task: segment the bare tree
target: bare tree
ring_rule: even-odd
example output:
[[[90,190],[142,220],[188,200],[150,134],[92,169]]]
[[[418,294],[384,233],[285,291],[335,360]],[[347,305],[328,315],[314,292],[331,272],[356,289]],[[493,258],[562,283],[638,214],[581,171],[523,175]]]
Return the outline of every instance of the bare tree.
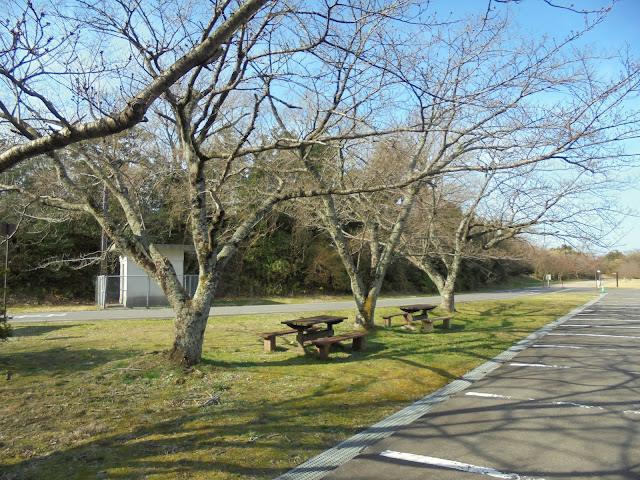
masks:
[[[91,214],[120,250],[139,264],[165,293],[176,314],[174,343],[169,358],[185,365],[199,362],[211,302],[223,268],[253,228],[279,201],[337,191],[346,195],[363,187],[339,185],[328,182],[322,190],[310,184],[310,163],[316,149],[345,148],[390,132],[416,129],[406,122],[390,121],[388,112],[396,110],[390,99],[400,90],[397,69],[385,56],[385,46],[399,38],[390,24],[401,22],[410,4],[401,2],[372,3],[326,4],[323,9],[274,5],[240,25],[205,65],[196,66],[161,94],[143,130],[90,142],[86,140],[37,160],[41,165],[35,177],[38,185],[6,184],[1,189],[16,192],[47,206]],[[162,78],[169,62],[184,49],[189,51],[218,24],[223,14],[216,10],[209,24],[200,25],[201,4],[176,4],[161,18],[154,17],[160,10],[120,1],[115,9],[99,4],[88,5],[78,26],[91,28],[120,45],[128,45],[138,62],[134,67],[148,78]],[[177,208],[183,213],[198,263],[199,281],[195,295],[190,299],[170,262],[159,252],[149,220],[148,192],[166,178],[181,192]],[[5,112],[6,118],[27,138],[38,136],[31,122]],[[96,109],[105,107],[92,99],[93,90],[81,88],[82,99]],[[335,174],[334,166],[317,163],[323,178]],[[100,206],[105,187],[110,197],[109,210]],[[107,66],[99,72],[109,78]]]
[[[39,153],[37,185],[14,183],[1,186],[47,206],[90,214],[124,254],[131,256],[162,288],[176,313],[174,342],[170,357],[178,363],[193,364],[200,360],[208,313],[223,268],[252,229],[276,204],[294,198],[320,196],[327,225],[340,238],[344,219],[332,213],[332,206],[357,193],[360,204],[374,207],[376,195],[396,196],[395,220],[386,239],[377,236],[382,223],[368,222],[377,279],[383,278],[415,199],[430,177],[461,171],[493,172],[548,160],[587,168],[615,158],[624,162],[616,143],[632,135],[638,122],[623,110],[623,101],[637,87],[637,69],[611,82],[598,78],[587,55],[569,56],[572,38],[560,44],[517,40],[502,19],[485,17],[455,28],[424,18],[419,6],[408,1],[369,1],[351,3],[297,4],[255,2],[235,3],[164,2],[160,5],[130,1],[82,3],[78,10],[60,9],[50,27],[38,11],[29,6],[16,27],[4,25],[3,50],[8,68],[0,73],[12,104],[0,103],[6,137],[16,144],[0,155],[0,171]],[[147,217],[146,193],[153,189],[155,171],[174,182],[198,261],[199,285],[193,299],[187,295],[170,262],[160,253]],[[401,155],[387,160],[388,171],[372,169],[376,143],[386,138],[399,142]],[[145,135],[163,146],[155,150],[140,138],[108,138],[140,121],[146,112]],[[359,322],[371,324],[379,287],[363,287]],[[43,33],[51,27],[64,34],[58,46]],[[111,198],[109,210],[100,207],[105,187]],[[20,28],[27,21],[36,29]]]
[[[200,13],[209,20],[185,32],[175,31],[180,37],[171,39],[153,35],[160,21],[149,12],[157,12],[159,4],[149,2],[145,11],[138,2],[107,2],[100,8],[100,2],[64,6],[60,12],[49,11],[49,4],[24,3],[11,0],[6,7],[9,15],[0,22],[0,76],[5,94],[0,102],[0,118],[22,137],[21,141],[14,137],[14,145],[0,152],[0,171],[5,171],[23,160],[58,150],[81,141],[105,137],[124,131],[143,121],[150,105],[192,69],[215,63],[223,53],[223,46],[270,1],[256,0],[215,2],[212,6],[201,5],[199,12],[191,2],[176,12],[178,18],[181,12]],[[121,6],[120,15],[124,34],[137,23],[147,32],[148,43],[138,45],[162,67],[153,73],[142,70],[129,70],[129,66],[144,62],[144,56],[133,50],[130,56],[122,55],[120,48],[127,45],[118,42],[106,43],[99,35],[105,29],[88,27],[101,26],[100,20],[94,25],[76,17],[76,10],[88,5],[107,19]],[[116,99],[104,96],[100,82],[121,94]]]
[[[391,179],[385,195],[361,193],[353,197],[325,196],[314,212],[330,234],[349,275],[357,307],[357,324],[373,325],[376,300],[386,271],[397,250],[406,225],[427,228],[433,212],[421,219],[412,210],[425,185],[436,179],[461,172],[478,172],[489,180],[502,172],[535,166],[551,175],[553,171],[576,168],[578,172],[590,172],[630,161],[621,144],[637,135],[637,111],[631,110],[624,116],[626,98],[634,96],[638,86],[638,71],[631,69],[612,80],[600,77],[594,72],[597,59],[571,50],[578,33],[561,44],[514,39],[508,22],[500,17],[484,16],[471,21],[462,28],[430,28],[429,42],[421,47],[422,56],[415,57],[415,65],[403,79],[411,88],[420,132],[405,135],[404,142],[409,148],[387,148],[387,163],[382,165],[379,159],[382,152],[360,151],[364,167],[343,174],[338,178],[341,185],[366,184],[373,175],[382,173]],[[537,199],[528,216],[514,213],[511,219],[488,225],[489,220],[476,224],[475,207],[463,210],[460,222],[450,226],[457,234],[457,255],[446,259],[457,273],[462,253],[473,238],[486,238],[488,248],[511,236],[527,231],[547,214],[570,190],[554,190],[541,204],[537,193],[522,192]],[[359,255],[350,247],[358,243],[367,242],[371,261],[366,282],[358,266]],[[442,301],[445,309],[453,308],[453,283],[442,280],[440,287],[451,291],[451,297]],[[310,170],[321,189],[327,186],[326,179],[310,165]],[[485,198],[486,191],[482,189],[468,201],[478,203]],[[498,189],[487,181],[483,188]],[[396,179],[409,179],[404,184]]]
[[[560,0],[541,0],[547,5],[554,8],[584,15],[591,14],[604,14],[609,12],[617,2],[618,0],[605,1],[601,2],[601,6],[590,4],[587,8],[583,5],[581,6],[572,1]],[[488,0],[488,4],[487,7],[489,11],[492,9],[492,2],[496,4],[522,3],[523,0]]]
[[[616,226],[621,214],[604,193],[615,186],[615,182],[604,175],[580,170],[573,172],[569,169],[556,170],[553,174],[544,163],[510,171],[492,172],[482,175],[457,175],[431,185],[427,194],[420,198],[413,213],[416,217],[405,231],[402,253],[412,264],[426,273],[437,287],[441,297],[441,308],[446,311],[455,311],[454,293],[458,275],[464,262],[506,257],[505,252],[499,248],[503,242],[517,236],[531,240],[535,237],[551,237],[560,243],[597,246]],[[556,273],[560,280],[573,270],[575,262],[563,262],[563,271],[555,269],[547,273]],[[596,199],[597,191],[602,191],[603,198]]]
[[[640,252],[635,251],[629,253],[622,259],[617,267],[617,271],[622,278],[629,279],[633,279],[640,278]],[[614,270],[612,269],[607,273],[612,274]]]
[[[362,192],[349,196],[325,195],[319,199],[309,200],[298,212],[307,210],[304,216],[312,224],[327,231],[331,238],[350,280],[351,288],[356,305],[356,326],[372,326],[377,299],[387,271],[390,265],[416,198],[423,186],[425,180],[418,180],[404,186],[403,177],[409,172],[416,171],[420,177],[424,171],[420,165],[425,157],[426,143],[429,135],[425,132],[417,137],[415,143],[402,144],[392,138],[378,142],[377,148],[368,159],[365,167],[359,171],[357,181],[364,185],[373,185],[379,182],[379,177],[382,171],[389,186],[377,192]],[[326,178],[311,163],[307,162],[316,182],[323,189],[327,188]],[[340,181],[343,187],[353,176],[344,176]]]

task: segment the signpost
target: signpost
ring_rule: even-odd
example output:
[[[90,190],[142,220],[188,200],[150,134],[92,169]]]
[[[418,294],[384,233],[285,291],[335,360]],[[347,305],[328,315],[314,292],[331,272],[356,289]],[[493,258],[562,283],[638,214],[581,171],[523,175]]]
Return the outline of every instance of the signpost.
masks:
[[[2,321],[6,322],[7,320],[6,306],[7,290],[7,276],[8,270],[9,248],[9,242],[10,238],[15,232],[18,225],[5,222],[0,222],[0,234],[4,235],[6,244],[5,253],[4,285],[3,313]]]

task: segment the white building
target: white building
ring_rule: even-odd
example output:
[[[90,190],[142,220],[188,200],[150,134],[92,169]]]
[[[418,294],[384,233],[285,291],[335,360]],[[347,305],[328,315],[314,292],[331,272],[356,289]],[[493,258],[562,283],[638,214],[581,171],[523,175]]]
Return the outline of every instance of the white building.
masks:
[[[169,304],[161,288],[130,258],[126,256],[120,256],[120,290],[119,303],[126,307],[141,307],[164,306]],[[173,266],[179,279],[183,285],[185,280],[184,269],[184,262],[185,252],[194,250],[193,245],[172,245],[162,244],[156,246],[161,253],[167,257]]]

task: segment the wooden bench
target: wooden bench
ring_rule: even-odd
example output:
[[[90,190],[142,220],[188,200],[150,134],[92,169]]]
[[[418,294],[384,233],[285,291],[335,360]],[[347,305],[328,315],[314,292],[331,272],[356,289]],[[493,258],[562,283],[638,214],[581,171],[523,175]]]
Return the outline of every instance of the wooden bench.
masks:
[[[421,320],[423,327],[423,333],[429,333],[434,331],[433,321],[443,321],[443,329],[451,329],[451,320],[454,316],[440,316],[438,317],[430,317],[422,319]]]
[[[394,317],[398,316],[402,316],[403,318],[403,324],[407,325],[411,323],[408,318],[409,314],[405,313],[398,313],[394,314],[382,315],[383,321],[383,326],[389,328],[387,327],[391,327],[391,319]]]
[[[271,351],[275,351],[276,347],[276,337],[286,335],[293,334],[297,334],[299,330],[293,329],[289,329],[280,331],[272,332],[268,332],[258,333],[258,335],[264,339],[264,351],[267,352]],[[306,331],[310,332],[314,332],[320,329],[316,327],[312,327],[312,328]]]
[[[327,359],[329,354],[329,348],[332,344],[347,340],[352,339],[352,350],[357,351],[364,351],[366,347],[366,340],[367,332],[352,332],[346,334],[323,338],[311,341],[310,343],[316,347],[316,352],[321,359]]]

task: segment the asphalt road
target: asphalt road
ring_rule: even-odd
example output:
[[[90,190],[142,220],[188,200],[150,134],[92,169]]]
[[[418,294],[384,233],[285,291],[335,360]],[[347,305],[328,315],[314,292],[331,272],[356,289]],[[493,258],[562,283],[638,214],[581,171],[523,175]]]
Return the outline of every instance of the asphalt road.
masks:
[[[169,308],[108,308],[104,310],[26,313],[12,314],[9,308],[8,314],[11,318],[10,323],[14,324],[52,322],[75,322],[121,320],[150,319],[167,319],[174,318],[173,310]],[[296,304],[282,304],[231,306],[216,306],[211,308],[210,317],[223,316],[272,314],[286,314],[311,313],[325,311],[354,309],[356,304],[352,301],[331,302]],[[490,292],[461,294],[456,295],[456,302],[461,303],[505,299],[544,294],[552,292],[588,290],[595,291],[594,282],[579,282],[569,284],[565,287],[553,285],[549,288],[543,287],[537,287]],[[411,303],[440,303],[440,296],[426,296],[422,297],[383,299],[377,302],[377,307],[396,306]]]
[[[287,479],[363,480],[390,479],[470,480],[484,478],[522,480],[581,479],[600,480],[640,479],[640,293],[633,290],[612,290],[579,312],[561,319],[558,326],[538,335],[535,340],[478,380],[469,380],[466,386],[405,427],[399,428],[355,457],[328,473],[311,460],[304,467],[281,476]],[[335,458],[360,441],[355,437],[327,452]],[[372,435],[384,430],[382,423],[372,427]]]

